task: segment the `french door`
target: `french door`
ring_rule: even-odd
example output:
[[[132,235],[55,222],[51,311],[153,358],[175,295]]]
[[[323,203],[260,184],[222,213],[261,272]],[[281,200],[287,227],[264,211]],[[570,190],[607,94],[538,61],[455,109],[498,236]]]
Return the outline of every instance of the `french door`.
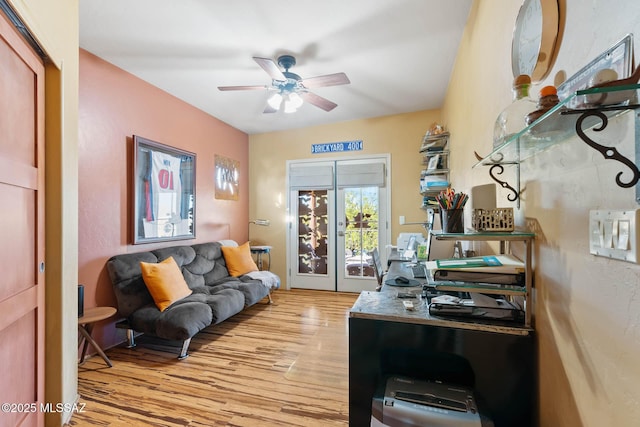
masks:
[[[356,292],[375,289],[377,284],[373,270],[369,264],[371,251],[384,248],[389,241],[387,184],[388,156],[370,158],[323,161],[302,161],[289,163],[289,209],[291,217],[288,240],[288,283],[290,287],[321,290]]]

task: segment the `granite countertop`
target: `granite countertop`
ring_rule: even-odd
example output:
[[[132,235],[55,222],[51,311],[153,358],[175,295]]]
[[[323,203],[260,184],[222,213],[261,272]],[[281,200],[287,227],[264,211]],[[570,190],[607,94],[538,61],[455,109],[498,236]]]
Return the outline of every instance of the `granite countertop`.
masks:
[[[531,328],[515,324],[509,325],[470,320],[463,321],[458,319],[432,316],[429,313],[427,300],[421,297],[422,293],[422,287],[413,287],[393,288],[385,285],[380,292],[370,291],[363,291],[358,298],[349,312],[349,318],[355,318],[427,325],[501,333],[517,335],[527,335],[534,331]],[[398,292],[410,292],[416,294],[418,298],[401,299],[397,297]],[[403,304],[403,300],[411,301],[414,305],[414,310],[406,310]]]

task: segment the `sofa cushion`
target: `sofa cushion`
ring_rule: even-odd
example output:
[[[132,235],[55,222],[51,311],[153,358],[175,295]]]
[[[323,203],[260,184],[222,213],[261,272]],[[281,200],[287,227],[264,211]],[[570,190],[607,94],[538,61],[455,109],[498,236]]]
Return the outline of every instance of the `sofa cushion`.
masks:
[[[157,257],[160,262],[170,257],[174,258],[177,264],[180,268],[192,262],[196,256],[194,249],[190,246],[174,246],[153,250],[152,253]]]
[[[192,280],[200,286],[207,285],[222,280],[228,280],[230,276],[225,264],[221,249],[221,245],[215,241],[208,243],[198,244],[191,246],[194,250],[195,255],[194,259],[191,263],[184,266],[183,271],[185,278],[190,285]]]
[[[238,279],[225,281],[226,282],[217,285],[219,288],[232,289],[238,290],[243,294],[245,307],[248,307],[256,303],[266,297],[269,293],[269,288],[263,285],[263,283],[258,280],[253,280],[247,276],[244,276]]]
[[[142,252],[127,254],[117,255],[110,258],[107,263],[107,267],[113,286],[116,297],[119,312],[122,316],[127,317],[137,310],[150,304],[155,304],[142,278],[140,265],[140,261],[153,263],[158,262],[157,257],[151,252]]]
[[[162,311],[180,299],[184,298],[192,293],[185,280],[180,269],[172,256],[158,263],[152,263],[140,262],[142,275],[144,281],[157,307]]]
[[[213,320],[211,308],[206,303],[191,301],[181,301],[166,311],[157,319],[155,335],[163,338],[184,340],[193,336],[197,333],[211,324]]]
[[[233,289],[220,288],[212,290],[211,294],[206,297],[206,304],[210,307],[212,315],[212,324],[217,324],[240,312],[244,309],[244,296],[240,291]]]
[[[211,324],[212,320],[212,311],[208,304],[202,301],[202,295],[198,296],[194,294],[183,299],[175,304],[169,309],[162,312],[153,304],[141,308],[137,310],[128,317],[131,328],[137,331],[172,340],[184,340],[191,337],[204,328]]]
[[[249,242],[246,243],[237,247],[223,246],[221,248],[229,274],[234,277],[238,277],[252,271],[256,271],[259,270],[251,255]]]

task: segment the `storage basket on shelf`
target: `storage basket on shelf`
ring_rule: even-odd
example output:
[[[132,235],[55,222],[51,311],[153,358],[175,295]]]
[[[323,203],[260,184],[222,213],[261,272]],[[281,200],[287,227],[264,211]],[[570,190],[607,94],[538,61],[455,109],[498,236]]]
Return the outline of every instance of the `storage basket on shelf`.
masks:
[[[484,231],[488,232],[493,231],[497,232],[502,231],[514,231],[514,223],[513,208],[496,208],[494,209],[474,209],[472,212],[472,226],[477,231]]]

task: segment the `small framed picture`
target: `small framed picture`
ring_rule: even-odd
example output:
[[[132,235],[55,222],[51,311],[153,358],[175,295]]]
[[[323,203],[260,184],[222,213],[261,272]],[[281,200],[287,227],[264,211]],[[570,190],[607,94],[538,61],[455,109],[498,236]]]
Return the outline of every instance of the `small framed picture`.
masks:
[[[215,155],[215,198],[218,199],[237,201],[239,196],[239,174],[240,166],[239,161],[228,158],[223,156]]]

